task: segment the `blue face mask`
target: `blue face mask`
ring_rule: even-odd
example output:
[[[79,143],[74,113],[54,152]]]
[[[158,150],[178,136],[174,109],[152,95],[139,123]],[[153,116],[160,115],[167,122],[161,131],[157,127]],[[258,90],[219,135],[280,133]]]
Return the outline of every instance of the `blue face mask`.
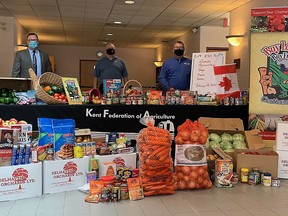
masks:
[[[39,48],[38,47],[38,42],[36,41],[29,41],[29,48],[34,50],[35,49]]]

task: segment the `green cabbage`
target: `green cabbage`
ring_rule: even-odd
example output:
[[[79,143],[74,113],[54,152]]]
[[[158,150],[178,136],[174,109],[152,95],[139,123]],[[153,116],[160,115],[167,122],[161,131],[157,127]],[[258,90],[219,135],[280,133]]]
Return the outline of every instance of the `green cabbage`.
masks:
[[[214,133],[210,133],[209,136],[209,140],[212,141],[220,142],[221,140],[221,138],[218,134]]]
[[[226,149],[223,151],[227,153],[230,152],[234,152],[236,150],[232,149]]]
[[[233,137],[233,141],[239,141],[237,140],[241,141],[244,141],[245,137],[241,134],[237,133],[238,134],[234,134]]]
[[[229,134],[227,133],[223,133],[221,136],[222,141],[231,142],[233,141],[233,137]]]
[[[246,148],[246,143],[245,142],[240,140],[237,140],[232,143],[234,144],[232,144],[234,149],[246,149],[247,147]]]
[[[220,141],[220,146],[223,150],[232,149],[233,149],[233,147],[232,143],[231,143],[227,141],[222,141],[221,143]]]
[[[211,148],[215,148],[220,147],[220,143],[212,140],[210,141],[209,142],[209,147]]]

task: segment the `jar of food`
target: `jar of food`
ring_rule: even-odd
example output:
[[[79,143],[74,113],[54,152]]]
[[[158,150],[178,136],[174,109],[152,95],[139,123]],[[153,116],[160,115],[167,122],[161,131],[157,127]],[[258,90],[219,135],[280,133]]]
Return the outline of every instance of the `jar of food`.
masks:
[[[255,175],[256,184],[260,184],[261,182],[261,173],[259,168],[257,167],[253,167],[252,170],[253,173],[254,171]]]
[[[232,178],[231,179],[231,183],[234,185],[238,184],[239,179],[238,178],[238,173],[237,172],[233,172]]]
[[[128,200],[129,198],[128,185],[126,184],[122,184],[120,188],[120,192],[121,200]]]
[[[241,168],[241,182],[244,183],[248,183],[249,177],[249,169],[247,168]]]
[[[271,186],[272,180],[271,173],[266,172],[266,173],[263,174],[263,185],[265,186],[269,186],[267,187]]]
[[[84,150],[83,143],[75,143],[73,150],[74,148],[74,158],[83,158],[84,156]]]
[[[83,91],[82,94],[82,103],[85,104],[89,104],[89,92],[87,91]]]
[[[104,187],[113,186],[114,186],[114,176],[102,176],[100,179],[102,183],[103,181]]]
[[[112,103],[112,98],[107,98],[106,100],[106,104],[109,105],[113,104]]]
[[[279,187],[280,185],[280,179],[276,178],[274,178],[273,177],[271,186],[275,187]]]

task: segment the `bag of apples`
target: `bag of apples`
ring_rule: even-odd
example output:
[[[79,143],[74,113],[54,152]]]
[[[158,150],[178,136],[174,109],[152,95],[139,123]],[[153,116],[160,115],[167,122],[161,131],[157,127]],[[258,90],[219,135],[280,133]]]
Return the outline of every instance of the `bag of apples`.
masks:
[[[175,138],[176,147],[175,150],[175,171],[173,174],[173,180],[175,189],[190,189],[211,188],[212,184],[207,170],[206,149],[205,145],[208,137],[208,131],[206,127],[197,121],[192,122],[191,120],[187,119],[184,123],[177,128],[177,135]]]

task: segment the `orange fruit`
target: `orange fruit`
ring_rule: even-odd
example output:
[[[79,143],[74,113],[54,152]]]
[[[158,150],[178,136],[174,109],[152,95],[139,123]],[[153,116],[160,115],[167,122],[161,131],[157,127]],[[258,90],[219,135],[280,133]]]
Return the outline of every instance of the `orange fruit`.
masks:
[[[47,92],[51,90],[51,87],[48,85],[43,88],[45,92]]]

